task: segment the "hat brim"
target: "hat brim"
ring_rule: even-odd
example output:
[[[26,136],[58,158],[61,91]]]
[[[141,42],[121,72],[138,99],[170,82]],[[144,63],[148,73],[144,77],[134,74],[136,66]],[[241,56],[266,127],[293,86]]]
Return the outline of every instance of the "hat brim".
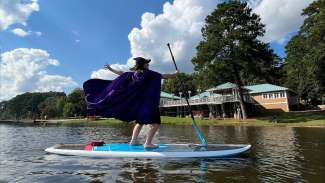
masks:
[[[151,59],[145,59],[144,63],[150,63],[151,61]]]
[[[142,57],[137,57],[132,59],[136,61],[137,62],[144,63],[148,63],[152,60],[150,59],[146,59]]]

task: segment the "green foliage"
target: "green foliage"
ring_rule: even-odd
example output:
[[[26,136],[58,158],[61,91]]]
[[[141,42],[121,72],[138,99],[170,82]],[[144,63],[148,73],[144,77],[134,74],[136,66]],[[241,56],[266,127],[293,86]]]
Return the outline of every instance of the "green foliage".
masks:
[[[86,116],[87,112],[86,111],[86,103],[84,97],[85,97],[84,94],[83,90],[79,88],[76,88],[69,94],[67,98],[67,102],[72,104],[75,111],[74,111],[79,117],[79,115]]]
[[[325,96],[325,0],[319,0],[312,3],[305,9],[303,11],[302,15],[306,17],[302,26],[298,34],[291,39],[287,45],[286,48],[287,55],[284,69],[287,75],[286,86],[297,92],[299,98],[303,99],[308,103],[314,104],[321,103],[322,97]]]
[[[52,118],[56,118],[64,116],[69,117],[76,116],[86,116],[86,105],[84,97],[84,93],[82,89],[77,88],[71,92],[68,96],[62,92],[50,92],[38,93],[40,92],[30,93],[28,92],[17,96],[8,101],[0,102],[0,119],[31,119],[42,118],[47,117],[47,119]]]
[[[62,117],[63,115],[63,111],[64,107],[67,102],[67,97],[65,96],[60,96],[62,97],[57,97],[56,100],[56,105],[57,113],[58,113],[57,117]]]
[[[176,78],[165,80],[162,86],[162,90],[169,93],[173,93],[174,95],[179,96],[179,92],[185,93],[186,93],[189,91],[191,91],[191,96],[195,95],[196,93],[196,85],[195,85],[193,76],[188,74],[183,73],[179,73]],[[182,89],[182,85],[183,83],[184,87],[185,92]]]
[[[258,37],[264,36],[264,26],[260,21],[259,16],[253,13],[246,3],[242,3],[238,1],[229,1],[229,2],[219,4],[217,8],[206,18],[206,23],[202,30],[203,39],[197,47],[197,54],[192,60],[195,67],[197,82],[200,88],[204,89],[215,86],[218,84],[226,82],[235,82],[235,72],[239,72],[239,76],[244,84],[249,84],[263,82],[276,82],[277,71],[275,67],[279,65],[279,59],[273,52],[268,45],[258,40]]]
[[[48,118],[61,117],[63,114],[63,108],[65,104],[66,98],[65,96],[58,96],[56,97],[49,97],[47,98],[42,102],[38,105],[38,107],[41,113],[41,115],[44,119],[45,115]]]
[[[0,117],[6,119],[35,119],[41,117],[41,113],[42,113],[40,106],[45,107],[45,104],[51,105],[53,104],[48,104],[51,100],[50,99],[46,102],[45,102],[47,98],[54,98],[58,98],[65,97],[65,93],[61,92],[50,92],[38,93],[40,92],[31,93],[27,92],[27,93],[22,94],[15,97],[8,101],[5,101],[1,102],[2,108],[4,108],[0,110]]]
[[[71,117],[75,116],[76,112],[76,108],[75,105],[69,102],[65,104],[63,110],[63,116],[66,117]]]
[[[24,118],[33,119],[39,118],[41,113],[38,107],[40,103],[42,103],[46,98],[51,97],[61,96],[65,96],[65,93],[61,92],[54,92],[38,93],[40,92],[30,93],[29,92],[19,95],[18,95],[7,102],[7,106],[6,110],[13,118],[18,119]]]
[[[7,101],[4,101],[0,102],[0,119],[10,119],[14,117],[9,113],[8,107],[8,103]]]

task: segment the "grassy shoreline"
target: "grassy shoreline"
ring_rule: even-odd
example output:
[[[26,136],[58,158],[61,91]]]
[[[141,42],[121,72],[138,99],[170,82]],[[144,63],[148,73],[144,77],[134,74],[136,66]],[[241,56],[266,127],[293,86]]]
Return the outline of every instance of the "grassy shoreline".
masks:
[[[228,119],[222,120],[224,119],[196,119],[196,123],[203,126],[207,125],[212,126],[259,126],[282,127],[325,127],[325,111],[319,111],[315,112],[299,112],[281,113],[265,114],[264,116],[260,116],[253,119],[242,120]],[[61,125],[72,126],[97,126],[116,125],[124,123],[120,121],[115,119],[101,119],[93,121],[85,119],[78,120],[74,119],[61,122]],[[161,116],[162,124],[177,125],[191,125],[191,118],[181,118],[175,117]],[[271,121],[277,121],[275,122]]]
[[[196,119],[196,124],[203,126],[258,126],[281,127],[320,127],[325,128],[325,111],[311,111],[307,112],[300,112],[278,113],[274,113],[264,114],[259,116],[255,118],[251,118],[246,120],[224,119]],[[39,120],[33,120],[29,119],[21,120],[0,120],[0,123],[7,124],[45,125],[76,126],[102,126],[128,124],[116,119],[109,118],[104,119],[93,120],[83,119],[61,119]],[[190,117],[183,118],[175,117],[161,116],[162,124],[175,125],[191,125],[192,121]]]

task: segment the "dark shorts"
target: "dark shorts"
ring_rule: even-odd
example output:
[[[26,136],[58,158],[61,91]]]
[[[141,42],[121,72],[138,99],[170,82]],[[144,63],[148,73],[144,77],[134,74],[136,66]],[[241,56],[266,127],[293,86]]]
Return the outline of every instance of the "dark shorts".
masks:
[[[161,121],[159,108],[157,108],[157,111],[156,109],[155,114],[154,121],[150,122],[140,122],[136,121],[136,123],[141,124],[161,124]]]
[[[156,124],[161,124],[161,121],[159,107],[156,111],[155,115],[155,119],[153,123]]]

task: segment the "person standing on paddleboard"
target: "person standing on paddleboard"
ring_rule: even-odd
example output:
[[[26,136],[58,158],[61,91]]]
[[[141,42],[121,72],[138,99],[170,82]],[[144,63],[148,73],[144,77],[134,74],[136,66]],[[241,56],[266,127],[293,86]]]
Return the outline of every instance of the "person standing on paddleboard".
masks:
[[[112,81],[97,79],[90,79],[84,83],[84,88],[88,114],[91,115],[98,115],[106,117],[113,117],[125,121],[135,121],[135,126],[134,126],[131,140],[129,144],[132,145],[138,145],[137,138],[144,124],[145,125],[149,125],[150,129],[147,135],[144,145],[145,148],[158,148],[152,142],[153,137],[160,126],[161,121],[160,117],[159,108],[161,85],[161,79],[167,79],[176,77],[178,71],[170,74],[161,74],[149,69],[149,65],[150,59],[146,59],[142,57],[136,57],[134,59],[136,63],[131,72],[125,72],[114,69],[109,65],[105,65],[105,68],[120,76]]]

